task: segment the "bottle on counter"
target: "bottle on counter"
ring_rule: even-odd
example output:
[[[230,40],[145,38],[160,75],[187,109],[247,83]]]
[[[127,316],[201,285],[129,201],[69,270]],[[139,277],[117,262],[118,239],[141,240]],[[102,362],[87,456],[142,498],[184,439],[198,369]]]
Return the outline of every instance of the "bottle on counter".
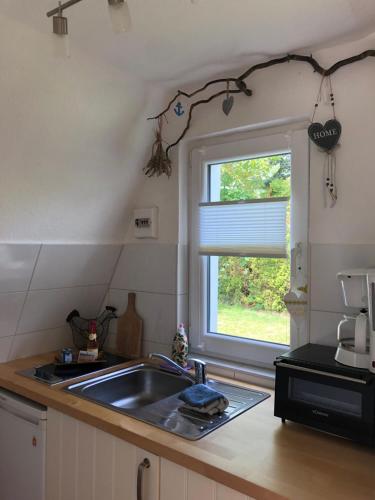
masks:
[[[181,323],[178,327],[177,332],[174,338],[172,346],[172,359],[183,368],[187,368],[188,348],[188,339],[185,330],[184,325]]]
[[[91,353],[91,355],[95,356],[95,360],[98,359],[99,353],[97,338],[97,327],[96,320],[92,320],[89,324],[89,340],[87,346],[87,352]]]

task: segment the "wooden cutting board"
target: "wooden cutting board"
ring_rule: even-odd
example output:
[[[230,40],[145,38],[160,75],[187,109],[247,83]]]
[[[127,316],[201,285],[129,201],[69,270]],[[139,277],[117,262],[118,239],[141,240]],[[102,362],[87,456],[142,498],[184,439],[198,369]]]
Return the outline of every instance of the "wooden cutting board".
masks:
[[[140,358],[142,353],[143,320],[136,312],[135,305],[136,293],[128,293],[128,304],[126,312],[117,320],[117,349],[122,356],[133,359]]]

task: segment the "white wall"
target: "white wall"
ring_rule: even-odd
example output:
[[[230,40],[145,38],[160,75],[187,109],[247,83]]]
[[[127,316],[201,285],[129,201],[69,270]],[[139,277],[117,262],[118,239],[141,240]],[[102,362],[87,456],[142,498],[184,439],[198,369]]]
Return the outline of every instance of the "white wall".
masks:
[[[158,241],[143,241],[138,255],[146,255],[145,246],[162,244],[177,255],[186,255],[186,247],[175,243],[184,243],[179,219],[186,188],[178,174],[177,149],[173,152],[174,170],[171,178],[146,179],[141,171],[149,156],[153,125],[144,118],[160,110],[165,101],[162,90],[151,91],[144,83],[72,47],[72,57],[68,60],[56,60],[52,54],[51,35],[3,13],[0,9],[0,106],[2,118],[0,122],[0,241],[19,243],[23,242],[112,243],[120,242],[135,243],[129,221],[133,207],[160,206],[160,232]],[[337,152],[339,200],[334,210],[324,209],[321,189],[322,155],[313,148],[311,159],[311,231],[312,253],[312,322],[318,340],[333,342],[335,326],[342,306],[334,274],[336,268],[375,263],[375,227],[372,220],[375,207],[373,192],[375,173],[372,165],[375,106],[375,60],[369,59],[342,69],[333,76],[338,116],[343,125],[342,148]],[[189,149],[189,139],[277,120],[311,115],[320,77],[303,63],[291,63],[255,73],[247,84],[254,90],[254,97],[238,96],[229,118],[222,113],[220,100],[197,109],[184,148]],[[150,284],[130,283],[126,276],[118,288],[145,292],[145,304],[139,303],[147,311],[146,295],[164,302],[162,306],[152,305],[149,316],[158,306],[164,318],[173,317],[166,327],[162,320],[159,328],[146,331],[146,341],[155,340],[167,348],[174,333],[174,323],[186,317],[186,281],[175,270],[176,288],[172,293],[161,288],[156,296]],[[324,66],[375,45],[375,37],[328,49],[314,54]],[[185,123],[171,113],[165,130],[167,141],[173,141]],[[135,254],[135,268],[144,273],[144,264]],[[317,118],[322,121],[330,115],[327,108]],[[174,273],[168,262],[165,271]],[[160,260],[157,265],[161,275],[163,270]],[[149,248],[153,255],[158,255],[158,250]],[[121,307],[127,302],[124,294]]]
[[[375,58],[370,58],[341,69],[331,77],[335,96],[337,117],[342,124],[341,146],[337,151],[337,178],[339,199],[334,209],[324,208],[322,182],[323,156],[315,146],[311,146],[310,225],[311,259],[311,341],[336,344],[336,327],[344,308],[335,274],[341,269],[352,267],[375,266],[375,226],[374,222],[375,204],[374,188],[375,182],[374,153],[375,121]],[[222,98],[196,109],[186,141],[181,144],[179,156],[173,151],[174,171],[171,179],[162,178],[145,180],[137,200],[139,206],[159,205],[162,216],[160,221],[161,241],[184,243],[183,230],[179,232],[178,215],[183,207],[187,189],[184,177],[186,168],[184,162],[191,143],[202,137],[210,137],[201,142],[216,140],[210,136],[230,131],[237,132],[265,123],[274,123],[279,120],[305,118],[311,116],[321,77],[307,64],[293,62],[255,72],[247,82],[254,93],[253,97],[236,96],[234,106],[230,115],[226,118],[221,109]],[[328,67],[336,61],[375,47],[375,35],[367,38],[316,52],[314,56],[323,66]],[[176,117],[173,112],[168,115],[168,123],[165,127],[167,142],[174,142],[185,124],[185,120]],[[324,122],[331,117],[330,106],[321,103],[315,120]],[[204,82],[198,82],[194,87],[182,88],[188,91],[198,87]],[[222,88],[212,87],[211,93]],[[133,241],[129,231],[127,239]],[[242,73],[241,69],[233,75]],[[160,101],[160,110],[164,103]]]
[[[341,69],[331,77],[335,92],[337,118],[341,121],[343,129],[340,148],[337,153],[339,201],[333,210],[324,209],[321,184],[323,157],[313,146],[311,158],[311,243],[375,243],[375,226],[372,222],[375,205],[373,190],[375,179],[375,170],[373,166],[373,148],[375,105],[375,58],[370,58]],[[221,98],[195,110],[191,127],[187,137],[192,138],[281,119],[311,116],[321,77],[307,64],[292,62],[253,73],[247,83],[254,93],[253,97],[235,96],[235,103],[230,115],[226,118],[221,109]],[[177,212],[177,202],[175,194],[178,190],[175,164],[174,175],[170,180],[165,178],[146,180],[136,204],[155,202],[171,212]],[[319,51],[313,54],[323,66],[328,66],[340,59],[345,58],[375,46],[375,35],[362,40]],[[185,122],[184,118],[178,119],[173,112],[168,115],[169,124],[165,126],[166,138],[169,142],[177,137]],[[177,225],[169,219],[161,218],[163,236],[177,241],[178,235]],[[316,117],[318,121],[324,121],[330,117],[330,106],[321,105]],[[242,73],[240,69],[231,75]],[[211,92],[219,89],[211,86]],[[164,103],[160,101],[160,110]],[[200,87],[201,81],[194,88]]]
[[[37,5],[25,1],[23,16],[15,16],[22,8],[19,4],[14,8],[12,2],[3,2],[0,8],[0,176],[0,244],[0,266],[0,362],[60,348],[71,343],[71,335],[64,319],[70,310],[78,308],[82,315],[94,317],[101,307],[122,246],[101,243],[123,243],[137,190],[143,179],[142,168],[148,155],[152,137],[152,124],[146,121],[150,104],[159,92],[151,92],[146,84],[82,52],[72,42],[70,59],[55,59],[53,52],[51,25]]]
[[[0,14],[0,107],[1,111],[0,130],[0,240],[15,242],[120,242],[124,239],[135,190],[143,178],[142,169],[150,145],[152,125],[145,120],[152,95],[145,84],[102,62],[90,58],[73,45],[71,59],[56,59],[53,53],[49,22],[45,32],[34,30],[31,24]]]

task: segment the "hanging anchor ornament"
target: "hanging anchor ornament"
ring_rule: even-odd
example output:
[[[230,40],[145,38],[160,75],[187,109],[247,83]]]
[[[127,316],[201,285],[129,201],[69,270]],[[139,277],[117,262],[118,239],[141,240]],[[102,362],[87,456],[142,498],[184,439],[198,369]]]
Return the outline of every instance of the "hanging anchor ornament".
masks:
[[[308,129],[308,134],[312,142],[318,146],[322,152],[326,154],[323,171],[323,176],[325,204],[327,206],[327,197],[330,201],[330,207],[334,206],[337,200],[336,167],[336,160],[335,149],[338,145],[342,129],[340,122],[336,119],[335,110],[335,102],[332,87],[331,78],[328,77],[330,103],[333,114],[333,119],[328,120],[324,125],[318,122],[313,122],[317,109],[322,98],[322,89],[323,83],[326,77],[323,75],[320,85],[311,121],[312,122]]]
[[[234,102],[234,97],[231,95],[229,95],[229,80],[227,83],[227,92],[226,97],[223,102],[222,105],[223,112],[228,116],[233,106]]]
[[[179,117],[183,116],[185,112],[183,106],[181,102],[179,101],[174,108],[174,110],[175,114]]]

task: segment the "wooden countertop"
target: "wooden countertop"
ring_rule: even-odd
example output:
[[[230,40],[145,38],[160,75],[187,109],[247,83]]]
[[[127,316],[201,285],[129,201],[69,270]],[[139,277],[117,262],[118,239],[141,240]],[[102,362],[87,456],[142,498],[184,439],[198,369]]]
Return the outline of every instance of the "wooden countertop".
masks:
[[[339,438],[314,431],[289,422],[285,424],[273,416],[273,396],[202,439],[194,442],[188,441],[131,418],[63,392],[60,385],[53,388],[14,373],[52,360],[52,353],[0,364],[0,386],[88,423],[146,450],[158,455],[259,500],[274,500],[284,498],[299,500],[325,499],[334,500],[368,500],[375,497],[375,451]]]

